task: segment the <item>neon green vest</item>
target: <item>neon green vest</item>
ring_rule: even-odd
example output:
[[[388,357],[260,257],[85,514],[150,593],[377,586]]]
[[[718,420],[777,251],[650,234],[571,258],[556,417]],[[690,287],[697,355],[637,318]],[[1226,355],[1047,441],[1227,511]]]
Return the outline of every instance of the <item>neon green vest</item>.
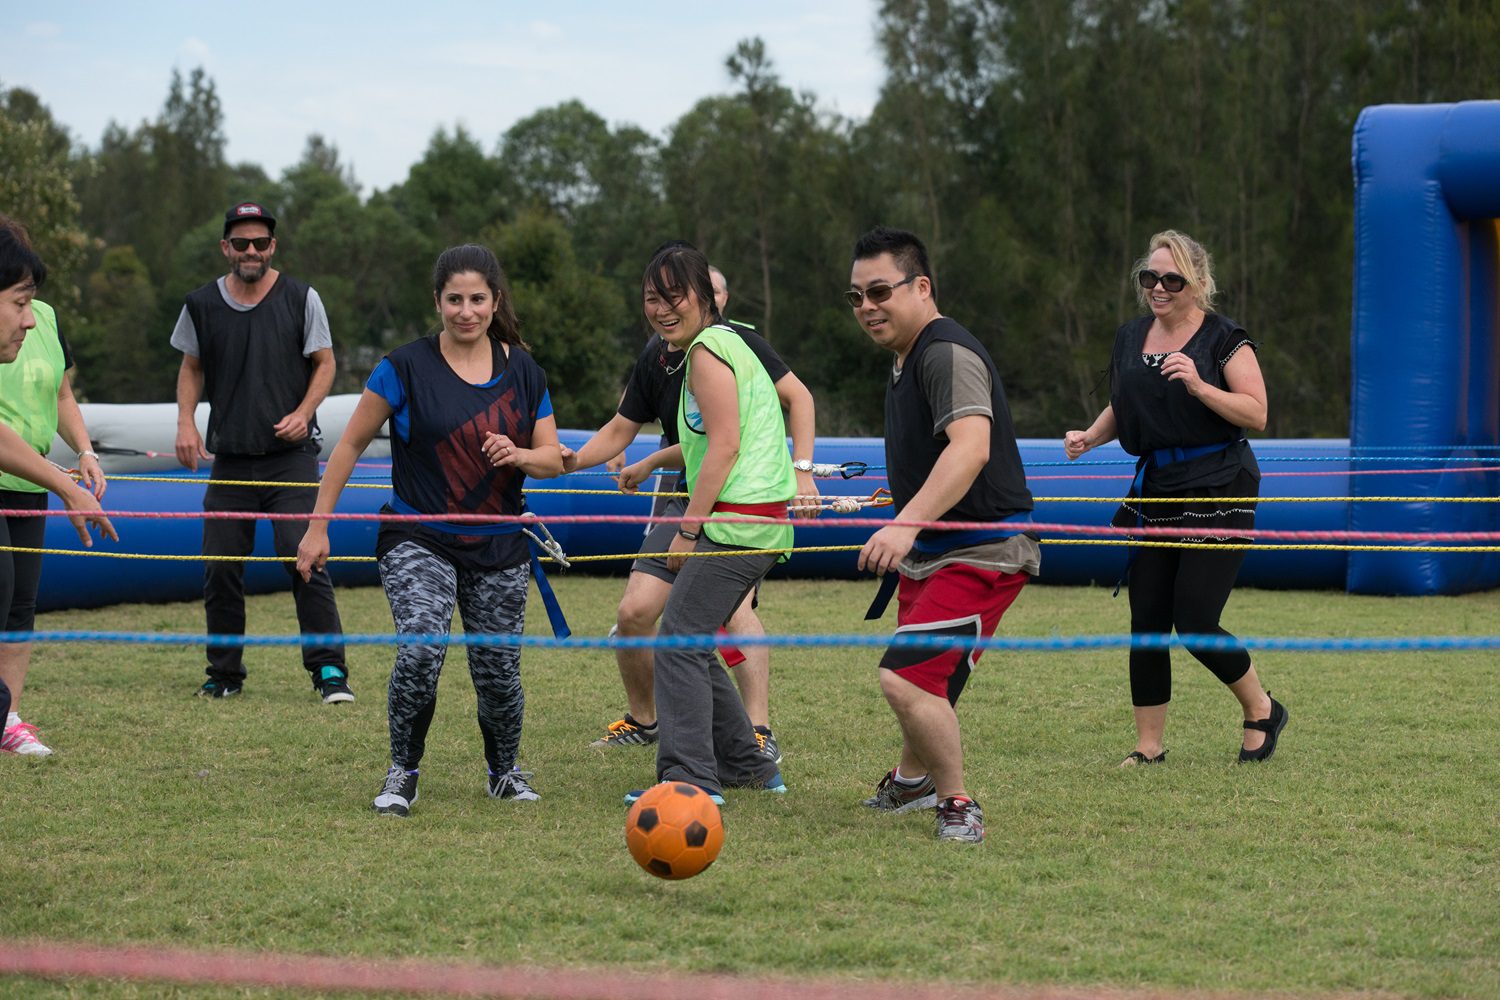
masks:
[[[0,421],[16,432],[42,456],[51,450],[57,430],[58,417],[57,398],[64,372],[64,357],[58,334],[57,319],[51,306],[34,299],[31,304],[38,325],[27,334],[15,362],[0,366]],[[45,488],[10,474],[0,474],[0,489],[24,492],[44,493]]]
[[[731,367],[736,377],[740,431],[740,453],[717,500],[741,505],[788,501],[795,493],[796,481],[786,441],[785,428],[777,392],[762,364],[741,337],[726,327],[712,326],[705,329],[688,349],[687,366],[678,413],[679,434],[689,486],[697,481],[708,445],[699,406],[689,387],[694,356],[705,348]],[[732,514],[715,514],[704,526],[709,538],[718,544],[765,549],[791,548],[794,530],[790,525],[745,523],[715,523],[715,518],[744,516]]]

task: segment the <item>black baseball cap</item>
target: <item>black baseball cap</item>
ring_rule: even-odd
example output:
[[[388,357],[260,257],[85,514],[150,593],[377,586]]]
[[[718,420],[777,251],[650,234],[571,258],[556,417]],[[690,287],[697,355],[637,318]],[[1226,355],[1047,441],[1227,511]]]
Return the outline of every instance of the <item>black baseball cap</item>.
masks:
[[[226,212],[223,234],[226,239],[233,226],[239,222],[250,221],[258,221],[264,223],[268,228],[271,234],[275,233],[276,219],[262,206],[253,202],[242,202],[232,207]]]

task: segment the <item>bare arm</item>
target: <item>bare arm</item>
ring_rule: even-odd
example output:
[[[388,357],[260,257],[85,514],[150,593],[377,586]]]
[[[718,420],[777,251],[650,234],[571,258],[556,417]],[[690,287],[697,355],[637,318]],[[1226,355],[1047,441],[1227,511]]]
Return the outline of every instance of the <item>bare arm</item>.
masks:
[[[204,375],[200,359],[192,355],[184,354],[177,381],[178,426],[175,447],[176,456],[181,465],[196,472],[200,458],[205,460],[213,458],[206,450],[195,421],[196,410],[204,389]]]
[[[65,372],[59,386],[57,403],[58,415],[58,430],[61,437],[79,456],[78,466],[82,484],[98,499],[102,499],[106,489],[106,480],[96,456],[84,452],[92,452],[92,443],[82,414],[71,386],[71,377]]]
[[[692,489],[680,529],[698,533],[712,511],[739,455],[740,435],[737,384],[733,370],[706,348],[694,359],[689,375],[690,388],[699,403],[707,439],[707,449]],[[695,548],[694,542],[678,533],[673,540],[668,552],[683,553]],[[669,557],[668,564],[674,571],[681,568],[682,559]]]
[[[1268,416],[1267,393],[1262,372],[1254,350],[1247,347],[1237,351],[1224,366],[1223,370],[1227,391],[1205,383],[1198,377],[1197,367],[1182,355],[1170,355],[1163,364],[1163,371],[1170,379],[1183,381],[1188,391],[1226,421],[1238,427],[1264,431]]]
[[[792,460],[812,460],[814,456],[815,428],[815,404],[812,394],[794,374],[788,371],[775,385],[780,400],[787,413],[787,426],[792,442]],[[796,471],[797,496],[816,497],[820,494],[811,472]],[[796,511],[795,516],[815,519],[821,512],[821,506],[809,506],[806,510]]]
[[[658,450],[645,458],[621,470],[618,482],[620,489],[625,492],[635,492],[641,483],[659,469],[682,469],[684,462],[681,445],[675,444]]]
[[[11,473],[43,487],[56,494],[70,513],[69,518],[85,547],[92,547],[93,542],[89,530],[90,526],[97,527],[103,536],[117,541],[118,537],[110,521],[98,513],[101,509],[97,500],[88,490],[80,488],[68,474],[42,457],[8,426],[0,423],[0,470]]]
[[[623,451],[634,439],[641,429],[642,425],[626,418],[617,412],[607,423],[576,452],[565,447],[561,449],[565,472],[571,472],[603,463]]]
[[[312,518],[299,546],[296,568],[305,581],[310,579],[311,571],[323,569],[329,554],[328,519],[316,516],[332,512],[360,457],[394,412],[385,399],[367,388],[363,393],[328,461],[318,491]]]
[[[309,383],[303,399],[297,408],[274,425],[275,435],[282,440],[301,441],[309,436],[311,423],[318,407],[326,398],[332,386],[336,371],[336,359],[331,348],[322,348],[307,356],[314,366],[309,378]]]
[[[1112,405],[1104,408],[1090,427],[1085,431],[1071,430],[1066,432],[1064,438],[1065,454],[1069,460],[1073,460],[1090,450],[1107,443],[1117,436],[1117,428]]]
[[[858,566],[861,570],[868,569],[880,574],[894,570],[910,550],[920,529],[901,523],[908,521],[936,521],[963,497],[988,462],[991,425],[989,416],[975,414],[954,420],[944,430],[948,441],[923,486],[899,514],[896,522],[882,528],[870,538],[860,552]]]

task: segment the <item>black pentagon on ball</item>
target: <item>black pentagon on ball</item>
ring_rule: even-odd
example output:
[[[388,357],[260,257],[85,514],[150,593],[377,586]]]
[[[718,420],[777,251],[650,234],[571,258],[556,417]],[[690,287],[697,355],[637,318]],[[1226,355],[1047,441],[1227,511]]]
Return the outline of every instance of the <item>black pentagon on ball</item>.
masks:
[[[701,794],[701,790],[696,786],[683,782],[677,782],[672,786],[672,790],[676,793],[688,797],[692,797]]]
[[[646,807],[641,810],[636,819],[636,827],[647,834],[659,824],[659,817],[657,811],[654,807]]]
[[[683,832],[684,841],[689,846],[695,848],[702,847],[705,843],[709,833],[708,829],[701,823],[694,820]]]
[[[663,877],[670,877],[672,873],[671,865],[667,862],[657,858],[652,858],[649,864],[649,868],[653,873]]]

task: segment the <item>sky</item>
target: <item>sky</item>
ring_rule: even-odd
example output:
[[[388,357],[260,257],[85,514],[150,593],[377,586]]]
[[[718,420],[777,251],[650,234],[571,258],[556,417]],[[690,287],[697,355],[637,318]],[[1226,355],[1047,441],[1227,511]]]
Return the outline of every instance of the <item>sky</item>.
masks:
[[[308,134],[320,133],[336,147],[366,193],[402,182],[437,128],[462,124],[490,151],[506,128],[535,111],[575,98],[613,124],[635,124],[658,136],[700,98],[735,90],[723,63],[739,40],[759,35],[783,84],[816,94],[820,108],[858,120],[869,116],[884,74],[874,35],[877,0],[761,0],[755,3],[575,2],[533,3],[432,0],[334,3],[270,0],[240,5],[148,0],[138,4],[54,0],[49,4],[7,4],[0,36],[0,86],[32,90],[76,139],[93,148],[111,120],[129,128],[157,117],[173,73],[203,67],[217,86],[230,162],[258,162],[273,178],[300,158]]]

